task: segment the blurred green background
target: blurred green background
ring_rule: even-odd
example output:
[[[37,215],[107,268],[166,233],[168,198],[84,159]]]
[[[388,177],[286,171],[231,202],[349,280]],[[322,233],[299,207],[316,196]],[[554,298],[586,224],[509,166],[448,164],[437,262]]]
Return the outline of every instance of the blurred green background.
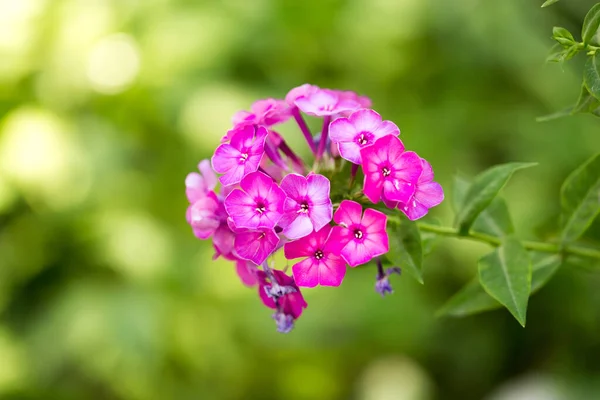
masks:
[[[577,32],[592,1],[565,0],[541,10],[542,0],[303,0],[0,0],[0,399],[313,399],[418,400],[439,399],[600,399],[600,273],[567,264],[530,302],[527,327],[523,330],[505,309],[463,319],[435,319],[435,311],[475,273],[476,261],[489,247],[445,238],[425,263],[425,286],[405,276],[392,278],[395,294],[382,299],[374,291],[374,266],[350,270],[342,287],[304,290],[309,306],[290,335],[277,334],[270,311],[261,305],[255,290],[242,287],[230,263],[211,261],[211,243],[196,240],[185,221],[184,178],[202,158],[209,158],[235,113],[262,97],[283,97],[290,88],[308,82],[325,87],[353,90],[372,97],[376,111],[400,125],[404,142],[432,163],[450,201],[452,178],[458,172],[471,176],[493,164],[510,161],[538,161],[539,167],[518,173],[504,191],[521,238],[553,237],[557,223],[559,187],[567,174],[600,149],[600,121],[584,115],[540,124],[534,119],[574,103],[579,91],[582,59],[563,65],[544,65],[554,24]],[[304,155],[308,151],[297,128],[290,123],[279,131]],[[431,213],[448,225],[453,219],[449,200]]]

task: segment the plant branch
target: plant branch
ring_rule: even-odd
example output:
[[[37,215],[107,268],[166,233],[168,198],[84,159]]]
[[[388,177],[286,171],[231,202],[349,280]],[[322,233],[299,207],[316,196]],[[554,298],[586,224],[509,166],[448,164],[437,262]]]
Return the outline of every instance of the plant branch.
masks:
[[[557,244],[534,241],[523,241],[522,243],[525,248],[529,250],[552,253],[562,253],[568,255],[576,255],[584,257],[600,259],[600,250],[590,248],[577,245],[569,245],[562,247]],[[417,224],[420,230],[437,234],[443,236],[460,238],[487,243],[493,246],[499,246],[502,242],[501,238],[477,232],[471,232],[467,235],[461,237],[457,229],[449,227],[443,227],[421,222]]]

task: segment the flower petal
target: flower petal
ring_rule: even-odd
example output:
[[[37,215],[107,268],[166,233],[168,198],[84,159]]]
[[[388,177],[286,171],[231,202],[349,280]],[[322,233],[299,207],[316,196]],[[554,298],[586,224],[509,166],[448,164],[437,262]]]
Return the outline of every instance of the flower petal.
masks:
[[[361,109],[352,113],[349,118],[350,122],[354,125],[356,132],[360,132],[363,131],[372,133],[377,130],[382,121],[381,117],[378,113],[373,110],[367,109]]]
[[[307,180],[307,195],[311,204],[315,204],[319,205],[326,204],[331,204],[330,193],[330,182],[325,176],[318,174],[309,174]]]
[[[440,184],[436,182],[430,182],[423,184],[419,184],[415,196],[418,202],[422,203],[426,208],[431,208],[440,204],[444,199],[444,193],[442,188]]]
[[[293,173],[289,173],[291,174],[286,175],[281,182],[280,186],[287,196],[297,201],[307,195],[307,185],[308,187],[307,179],[301,175]]]
[[[350,240],[343,249],[341,253],[342,256],[351,267],[354,267],[366,263],[372,259],[372,256],[364,241]]]
[[[346,273],[346,263],[342,257],[332,254],[328,254],[321,260],[319,267],[319,284],[323,286],[340,286]]]
[[[315,287],[319,282],[319,274],[320,262],[312,257],[310,257],[298,263],[297,263],[292,266],[292,270],[295,281],[298,286],[309,287]]]
[[[346,142],[353,142],[357,133],[354,125],[346,118],[338,118],[331,123],[329,127],[329,136],[331,140],[335,143]]]
[[[283,233],[287,238],[292,239],[298,239],[308,235],[314,230],[313,223],[309,217],[305,214],[300,214],[296,213],[296,218],[288,225],[284,228]]]
[[[338,224],[344,224],[347,226],[354,224],[358,224],[361,222],[362,212],[362,208],[360,204],[356,202],[348,200],[343,200],[340,204],[334,215],[334,221]]]

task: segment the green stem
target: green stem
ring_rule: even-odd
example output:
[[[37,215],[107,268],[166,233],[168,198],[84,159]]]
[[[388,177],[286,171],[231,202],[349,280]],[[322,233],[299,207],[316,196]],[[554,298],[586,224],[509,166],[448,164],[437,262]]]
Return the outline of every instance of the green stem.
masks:
[[[568,245],[562,248],[557,244],[533,241],[523,241],[523,246],[529,250],[552,253],[562,253],[600,259],[600,250],[574,245]],[[502,242],[501,238],[481,233],[471,232],[465,236],[460,236],[457,229],[449,227],[443,227],[420,222],[418,226],[421,231],[431,232],[439,235],[459,238],[463,238],[486,243],[495,246],[499,246]]]

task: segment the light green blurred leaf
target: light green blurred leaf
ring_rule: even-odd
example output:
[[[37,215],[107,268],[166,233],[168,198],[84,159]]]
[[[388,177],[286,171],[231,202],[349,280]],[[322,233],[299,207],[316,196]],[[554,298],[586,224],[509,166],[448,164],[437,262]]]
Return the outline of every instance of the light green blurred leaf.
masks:
[[[487,208],[482,211],[476,219],[471,229],[474,231],[491,235],[501,237],[514,232],[514,229],[506,203],[503,198],[496,196]],[[454,180],[453,193],[453,207],[455,211],[461,209],[471,182],[460,176],[456,176]]]
[[[547,7],[558,2],[560,0],[547,0],[547,1],[543,3],[541,7],[543,7],[541,8]]]
[[[585,17],[582,28],[582,39],[584,44],[594,43],[592,42],[600,26],[600,2],[592,7]]]
[[[565,181],[561,189],[562,225],[561,241],[565,243],[573,241],[579,238],[589,227],[600,211],[600,154],[597,154],[573,172]]]
[[[584,83],[586,87],[591,94],[598,99],[600,99],[600,53],[596,53],[596,54],[588,58],[585,64],[584,69]]]
[[[575,42],[573,35],[566,29],[561,27],[553,27],[553,34],[552,38],[565,48],[571,47]]]
[[[460,210],[457,215],[455,224],[459,227],[459,233],[462,235],[467,235],[476,218],[485,208],[489,206],[500,190],[506,183],[512,175],[514,171],[536,165],[535,163],[508,163],[492,167],[478,175],[468,190]]]
[[[531,280],[532,270],[529,255],[519,240],[510,236],[503,239],[502,244],[493,252],[483,257],[478,263],[479,279],[486,292],[506,307],[522,326],[525,326],[528,300],[531,289]]]
[[[445,303],[439,310],[436,315],[441,316],[450,316],[461,317],[496,309],[503,306],[488,294],[483,288],[476,277],[468,283]],[[532,267],[531,291],[530,295],[534,294],[546,284],[559,268],[562,262],[561,257],[556,254],[552,254],[536,252],[530,252],[530,256]]]
[[[419,283],[423,284],[422,270],[422,259],[423,257],[420,233],[416,223],[405,218],[401,218],[400,222],[389,222],[387,227],[389,239],[389,250],[387,257],[391,263],[401,267],[403,271],[414,277]]]

